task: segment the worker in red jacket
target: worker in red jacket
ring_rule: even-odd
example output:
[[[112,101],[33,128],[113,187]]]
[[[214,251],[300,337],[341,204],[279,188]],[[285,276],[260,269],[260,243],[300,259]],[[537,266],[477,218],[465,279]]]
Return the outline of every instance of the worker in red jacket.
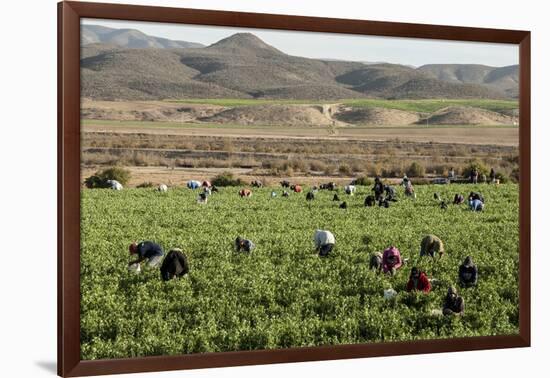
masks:
[[[239,196],[242,198],[247,197],[251,197],[252,195],[252,191],[248,189],[244,188],[239,191]]]
[[[428,294],[431,290],[431,285],[426,274],[415,267],[413,267],[410,274],[409,280],[407,284],[407,291],[421,291]]]

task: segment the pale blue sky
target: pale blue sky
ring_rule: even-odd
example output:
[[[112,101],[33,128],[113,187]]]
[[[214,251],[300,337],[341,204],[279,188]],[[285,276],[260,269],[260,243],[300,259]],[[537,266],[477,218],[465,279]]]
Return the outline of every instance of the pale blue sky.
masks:
[[[355,61],[386,62],[417,66],[428,64],[456,63],[465,64],[483,64],[491,66],[503,66],[519,64],[518,45],[446,41],[404,38],[382,37],[342,34],[286,31],[259,29],[204,26],[127,21],[90,19],[84,19],[82,24],[93,24],[116,28],[132,28],[152,36],[200,43],[208,45],[238,32],[251,32],[267,43],[288,54],[311,58],[324,58]]]

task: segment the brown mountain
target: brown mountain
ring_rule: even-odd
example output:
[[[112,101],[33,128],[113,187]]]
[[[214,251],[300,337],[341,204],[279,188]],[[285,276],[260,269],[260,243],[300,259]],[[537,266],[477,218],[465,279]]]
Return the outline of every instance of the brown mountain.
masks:
[[[519,71],[519,66],[515,65],[497,68],[483,65],[465,64],[434,64],[432,65],[425,65],[418,68],[419,71],[428,75],[434,78],[448,82],[460,84],[476,84],[483,85],[497,91],[502,91],[512,97],[516,97],[518,92]]]
[[[120,99],[125,100],[179,98],[267,98],[290,99],[320,99],[331,100],[362,97],[401,98],[498,98],[513,96],[513,73],[506,69],[493,68],[483,74],[483,80],[478,78],[462,81],[436,75],[437,70],[428,68],[416,69],[408,66],[388,64],[365,64],[357,62],[312,59],[288,55],[266,43],[251,33],[238,33],[203,48],[174,48],[168,47],[122,48],[112,43],[91,43],[83,46],[81,63],[82,81],[82,96],[96,99]],[[99,36],[113,34],[104,30],[95,31]]]
[[[206,83],[192,79],[200,72],[181,63],[179,50],[168,49],[127,49],[125,50],[109,50],[96,55],[81,59],[81,95],[88,98],[110,100],[145,100],[171,98],[187,98],[191,97],[202,98],[232,98],[249,97],[241,93],[210,83]]]

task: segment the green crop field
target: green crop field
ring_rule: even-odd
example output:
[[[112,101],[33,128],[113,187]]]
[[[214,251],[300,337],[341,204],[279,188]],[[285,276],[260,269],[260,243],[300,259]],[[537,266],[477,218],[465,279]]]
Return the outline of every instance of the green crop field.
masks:
[[[236,188],[225,188],[211,196],[207,206],[194,202],[198,192],[179,188],[162,194],[151,189],[128,189],[120,192],[100,189],[82,191],[81,248],[81,358],[95,359],[325,345],[510,334],[518,333],[518,188],[516,184],[484,185],[417,186],[417,201],[402,197],[389,208],[363,208],[363,201],[370,188],[359,187],[359,193],[352,197],[340,193],[350,208],[342,210],[331,200],[334,192],[320,192],[312,203],[306,203],[305,194],[293,194],[288,198],[270,196],[271,188],[256,190],[251,198],[239,198]],[[158,269],[144,269],[139,275],[128,271],[128,245],[135,240],[154,240],[167,249],[181,247],[190,260],[190,273],[182,279],[162,283]],[[431,314],[440,307],[449,284],[457,284],[458,265],[470,254],[479,267],[480,279],[476,288],[458,290],[465,300],[466,310],[464,317],[444,317]],[[369,271],[369,254],[396,245],[408,263],[393,277]],[[466,195],[472,190],[480,191],[486,198],[486,210],[481,213],[470,212],[464,204],[441,210],[433,197],[434,190],[449,201],[456,192]],[[404,289],[411,266],[418,266],[439,282],[429,294],[409,294]],[[437,234],[445,241],[446,255],[436,264],[428,257],[419,258],[420,240],[427,233]],[[332,230],[336,238],[336,247],[328,259],[319,258],[313,250],[312,235],[316,228]],[[239,235],[254,241],[257,247],[251,254],[235,253],[232,240]],[[383,290],[392,286],[399,294],[391,300],[383,299]]]

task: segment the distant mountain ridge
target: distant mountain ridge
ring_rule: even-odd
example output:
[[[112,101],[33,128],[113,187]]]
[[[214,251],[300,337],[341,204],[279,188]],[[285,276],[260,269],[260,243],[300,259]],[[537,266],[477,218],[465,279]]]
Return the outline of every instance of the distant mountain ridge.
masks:
[[[508,98],[517,96],[517,66],[502,67],[498,68],[479,65],[426,65],[418,68],[402,65],[383,63],[368,64],[330,59],[313,59],[288,55],[263,41],[252,33],[237,33],[206,47],[188,46],[192,42],[173,41],[150,37],[136,30],[123,29],[119,30],[88,25],[87,33],[82,33],[83,44],[81,51],[82,96],[94,99],[121,100],[206,98],[259,98],[333,100],[347,98],[373,97],[378,98]]]
[[[81,30],[81,46],[100,43],[126,48],[194,48],[205,47],[201,44],[192,42],[171,40],[164,38],[150,36],[135,29],[117,29],[96,25],[82,25]]]
[[[483,65],[465,64],[433,64],[419,67],[418,71],[424,72],[440,80],[457,83],[472,84],[479,84],[486,85],[505,92],[512,97],[517,96],[519,77],[519,66],[515,65],[502,67],[492,67]]]

